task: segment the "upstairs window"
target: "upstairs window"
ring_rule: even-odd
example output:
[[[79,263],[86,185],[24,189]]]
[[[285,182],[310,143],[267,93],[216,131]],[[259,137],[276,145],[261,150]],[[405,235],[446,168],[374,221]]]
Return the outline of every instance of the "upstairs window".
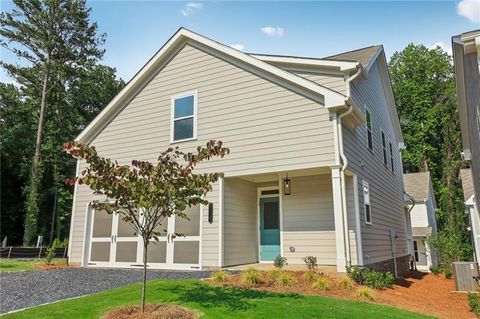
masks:
[[[369,149],[373,151],[373,146],[372,129],[372,125],[370,112],[367,109],[366,112],[366,119],[367,141],[367,145]]]
[[[365,181],[363,181],[363,187],[364,205],[365,223],[370,225],[372,224],[371,217],[371,210],[369,192],[369,183]]]
[[[386,140],[384,132],[382,130],[381,134],[382,144],[383,155],[383,159],[384,165],[388,166],[387,152],[386,145]]]
[[[197,95],[195,91],[183,94],[172,97],[171,124],[171,142],[177,142],[195,139],[196,137],[196,123]]]
[[[395,171],[394,166],[393,151],[393,147],[391,142],[389,142],[389,150],[390,158],[391,170],[393,174]]]

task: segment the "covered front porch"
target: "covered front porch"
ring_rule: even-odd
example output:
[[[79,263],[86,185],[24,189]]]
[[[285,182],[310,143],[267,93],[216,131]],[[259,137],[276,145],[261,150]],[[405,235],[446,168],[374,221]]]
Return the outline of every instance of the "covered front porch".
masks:
[[[270,268],[276,256],[280,255],[287,258],[288,267],[296,270],[305,268],[303,258],[307,256],[316,256],[318,265],[326,270],[344,271],[347,263],[357,264],[357,247],[358,205],[357,182],[355,176],[345,176],[345,191],[346,197],[344,203],[341,196],[342,186],[338,168],[325,167],[277,173],[261,174],[236,177],[224,177],[223,182],[223,196],[222,233],[221,266],[234,269],[252,266],[256,268]],[[346,207],[346,217],[342,212],[342,206]]]

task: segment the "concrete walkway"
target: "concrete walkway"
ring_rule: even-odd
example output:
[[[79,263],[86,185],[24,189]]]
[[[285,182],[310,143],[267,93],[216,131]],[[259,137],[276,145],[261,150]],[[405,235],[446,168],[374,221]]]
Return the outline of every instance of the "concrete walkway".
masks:
[[[19,309],[35,306],[60,300],[94,293],[142,281],[142,270],[77,268],[66,269],[35,271],[9,272],[0,274],[0,314]],[[210,276],[210,272],[202,271],[155,271],[153,270],[148,272],[148,279],[170,279],[203,278]]]

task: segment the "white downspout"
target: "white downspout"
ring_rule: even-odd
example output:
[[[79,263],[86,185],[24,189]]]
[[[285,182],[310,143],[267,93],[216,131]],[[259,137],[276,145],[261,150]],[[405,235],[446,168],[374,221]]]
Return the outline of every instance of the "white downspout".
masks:
[[[346,260],[348,264],[351,264],[351,258],[350,239],[348,225],[348,218],[346,198],[346,190],[345,175],[345,171],[348,166],[348,161],[344,153],[343,140],[343,135],[342,118],[352,113],[353,111],[353,106],[349,103],[350,95],[350,84],[355,78],[361,74],[362,70],[361,66],[358,63],[357,68],[357,72],[352,76],[348,77],[345,83],[346,87],[346,103],[348,107],[347,111],[343,113],[338,117],[337,126],[337,130],[340,156],[342,160],[342,171],[340,175],[341,181],[342,203],[343,209],[342,209],[344,224],[344,230],[343,230],[345,241],[345,246]]]

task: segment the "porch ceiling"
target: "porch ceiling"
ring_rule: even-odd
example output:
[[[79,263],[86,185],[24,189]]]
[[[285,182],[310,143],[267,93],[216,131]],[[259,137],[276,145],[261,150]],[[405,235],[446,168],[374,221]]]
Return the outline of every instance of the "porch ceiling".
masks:
[[[317,168],[313,168],[297,170],[284,171],[280,172],[276,172],[261,174],[252,175],[236,176],[238,178],[252,182],[257,183],[263,183],[267,182],[278,181],[279,177],[285,177],[288,172],[288,177],[295,177],[315,175],[321,175],[330,174],[331,171],[329,167],[319,167]]]

